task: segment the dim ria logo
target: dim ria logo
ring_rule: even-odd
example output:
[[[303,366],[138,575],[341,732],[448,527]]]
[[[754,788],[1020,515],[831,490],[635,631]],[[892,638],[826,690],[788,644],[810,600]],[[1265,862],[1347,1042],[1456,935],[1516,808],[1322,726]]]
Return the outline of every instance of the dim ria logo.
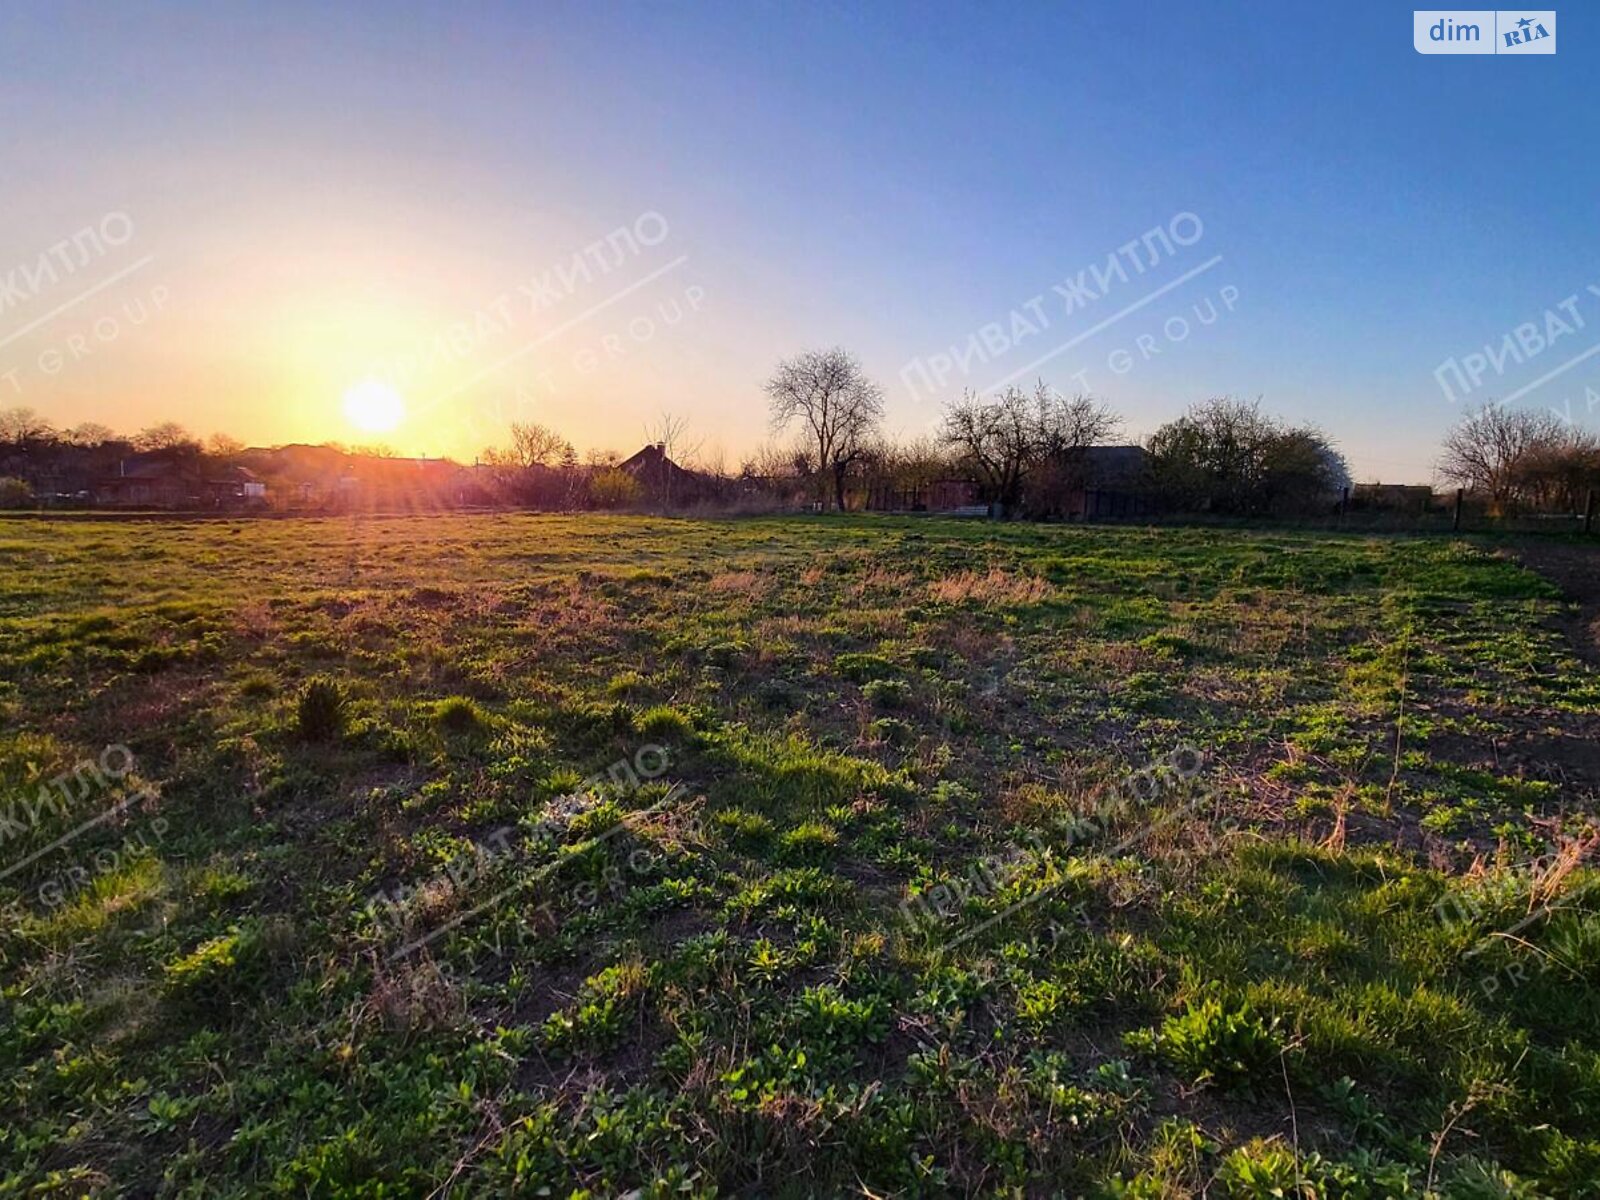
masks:
[[[1414,47],[1420,54],[1556,54],[1556,11],[1550,10],[1414,10]]]

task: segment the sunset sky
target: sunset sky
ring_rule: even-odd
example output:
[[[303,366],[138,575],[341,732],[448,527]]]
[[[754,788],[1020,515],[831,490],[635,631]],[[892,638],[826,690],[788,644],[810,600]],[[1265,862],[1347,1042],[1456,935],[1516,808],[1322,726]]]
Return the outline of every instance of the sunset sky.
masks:
[[[521,4],[235,5],[8,4],[0,9],[0,162],[0,408],[25,403],[62,426],[92,419],[126,431],[167,418],[257,444],[335,439],[469,459],[515,419],[550,423],[578,444],[631,452],[663,409],[689,417],[692,436],[734,463],[767,434],[761,383],[778,358],[809,346],[849,346],[887,390],[890,433],[932,432],[944,398],[1016,378],[1104,396],[1140,438],[1196,400],[1231,393],[1322,426],[1344,447],[1359,478],[1428,479],[1440,432],[1460,415],[1434,373],[1552,311],[1568,313],[1573,335],[1489,375],[1470,400],[1512,395],[1600,424],[1600,356],[1563,366],[1600,339],[1594,6],[1563,8],[1556,56],[1421,56],[1412,49],[1412,10],[1392,4]],[[403,398],[406,417],[389,433],[351,425],[346,393],[372,383]],[[1116,279],[1105,272],[1118,248],[1155,229],[1198,234]],[[1069,312],[1057,286],[1085,271],[1092,297]],[[965,347],[966,369],[906,369],[950,352]]]

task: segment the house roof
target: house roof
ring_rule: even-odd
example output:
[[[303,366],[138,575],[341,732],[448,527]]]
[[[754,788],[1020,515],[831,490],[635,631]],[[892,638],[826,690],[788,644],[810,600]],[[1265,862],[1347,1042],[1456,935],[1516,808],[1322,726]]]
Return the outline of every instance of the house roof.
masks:
[[[1124,483],[1133,481],[1143,472],[1148,458],[1148,453],[1143,447],[1135,445],[1089,446],[1077,452],[1079,459],[1087,469],[1086,474],[1091,483]]]
[[[127,455],[117,460],[116,467],[107,473],[109,479],[155,480],[159,479],[196,477],[198,473],[197,463],[191,457],[175,455],[167,451],[150,451]]]
[[[667,456],[663,445],[657,443],[647,445],[630,457],[619,464],[618,469],[628,473],[648,484],[659,484],[669,480],[675,482],[693,482],[700,478],[697,474],[678,465]]]

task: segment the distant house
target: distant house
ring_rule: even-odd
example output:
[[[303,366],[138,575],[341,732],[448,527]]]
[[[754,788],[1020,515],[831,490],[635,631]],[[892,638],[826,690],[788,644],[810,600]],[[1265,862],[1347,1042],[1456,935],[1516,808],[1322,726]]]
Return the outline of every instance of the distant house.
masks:
[[[95,503],[103,507],[176,509],[201,507],[203,487],[199,465],[193,456],[158,452],[132,454],[118,460],[115,472],[98,480],[93,490]]]
[[[238,509],[266,504],[266,486],[255,473],[243,467],[210,465],[196,455],[164,451],[131,454],[118,459],[115,471],[98,479],[93,489],[94,502],[99,506],[119,508],[196,509]]]
[[[639,484],[643,495],[653,503],[667,505],[679,505],[710,499],[717,493],[717,483],[711,477],[683,468],[668,457],[664,443],[655,443],[646,446],[618,465],[617,469],[633,477]]]
[[[119,460],[132,454],[132,447],[125,442],[114,441],[91,447],[76,446],[52,439],[36,439],[0,444],[0,477],[18,477],[31,485],[38,502],[49,505],[79,505],[92,503],[97,483],[114,472]]]
[[[1414,485],[1371,483],[1355,484],[1351,489],[1350,500],[1353,508],[1417,514],[1426,513],[1433,504],[1433,489],[1428,485]]]
[[[1150,497],[1147,488],[1149,457],[1144,447],[1134,445],[1093,446],[1071,451],[1059,457],[1050,467],[1045,484],[1051,513],[1069,520],[1091,519],[1098,517],[1135,516],[1150,511]]]
[[[431,511],[464,503],[464,470],[451,460],[350,453],[333,446],[292,444],[269,449],[251,449],[239,457],[242,464],[270,488],[274,503],[280,507],[325,510]]]
[[[255,473],[243,466],[229,466],[212,470],[202,481],[202,488],[205,500],[211,508],[237,508],[266,504],[267,487]]]

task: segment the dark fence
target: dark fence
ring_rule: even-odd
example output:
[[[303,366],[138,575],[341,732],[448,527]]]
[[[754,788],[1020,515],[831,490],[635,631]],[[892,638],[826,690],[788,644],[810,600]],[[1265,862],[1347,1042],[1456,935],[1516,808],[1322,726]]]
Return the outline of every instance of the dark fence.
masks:
[[[1335,502],[1306,508],[1237,513],[1175,506],[1146,491],[1105,489],[1086,492],[1080,513],[1069,514],[1068,520],[1113,524],[1201,524],[1236,527],[1271,526],[1380,532],[1600,534],[1600,493],[1590,492],[1583,507],[1541,511],[1524,508],[1503,510],[1467,493],[1435,494],[1422,503],[1385,504],[1347,495]]]

